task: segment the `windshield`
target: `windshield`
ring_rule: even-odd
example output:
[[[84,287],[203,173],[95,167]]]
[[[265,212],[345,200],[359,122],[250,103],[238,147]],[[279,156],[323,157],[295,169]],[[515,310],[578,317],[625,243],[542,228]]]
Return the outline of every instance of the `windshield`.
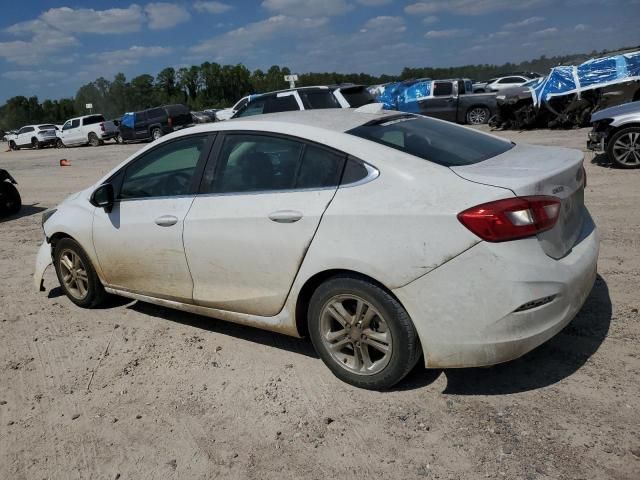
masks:
[[[501,154],[513,148],[513,144],[507,141],[450,123],[420,116],[410,115],[396,115],[376,120],[350,130],[347,133],[378,143],[447,167],[473,164]]]

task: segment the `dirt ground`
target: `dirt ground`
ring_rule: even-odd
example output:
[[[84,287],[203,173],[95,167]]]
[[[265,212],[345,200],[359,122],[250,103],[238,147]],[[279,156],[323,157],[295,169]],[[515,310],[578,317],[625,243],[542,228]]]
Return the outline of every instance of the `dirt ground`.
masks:
[[[602,240],[598,280],[587,302],[574,321],[555,338],[519,360],[487,369],[428,371],[419,366],[393,391],[381,393],[356,389],[337,380],[315,355],[309,342],[135,302],[114,300],[104,309],[90,311],[77,308],[63,296],[51,271],[46,278],[47,293],[34,292],[31,281],[36,251],[42,239],[40,212],[97,180],[99,176],[141,147],[108,144],[102,147],[0,153],[0,168],[8,169],[18,181],[25,206],[19,216],[0,222],[0,479],[324,479],[328,478],[477,479],[640,479],[640,193],[640,171],[615,170],[587,153],[588,183],[586,201],[600,229]],[[516,141],[583,149],[587,130],[498,133]],[[71,160],[73,166],[62,168],[57,165],[62,156]]]

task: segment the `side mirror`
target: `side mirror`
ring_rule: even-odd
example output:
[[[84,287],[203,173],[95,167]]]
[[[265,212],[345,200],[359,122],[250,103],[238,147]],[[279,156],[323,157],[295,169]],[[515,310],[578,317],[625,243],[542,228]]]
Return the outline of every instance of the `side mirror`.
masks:
[[[113,185],[109,183],[99,186],[93,193],[90,199],[90,203],[95,206],[102,208],[108,213],[110,212],[113,206],[115,199],[115,195]]]

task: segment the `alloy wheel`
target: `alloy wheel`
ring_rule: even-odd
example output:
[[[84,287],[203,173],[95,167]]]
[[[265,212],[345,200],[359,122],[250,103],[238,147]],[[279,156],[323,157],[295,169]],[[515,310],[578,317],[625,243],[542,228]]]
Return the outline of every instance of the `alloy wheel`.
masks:
[[[640,166],[640,132],[629,132],[619,137],[613,145],[613,155],[615,156],[615,160],[621,164],[632,166]]]
[[[71,295],[78,300],[84,299],[87,295],[89,287],[88,276],[86,268],[81,258],[76,252],[67,249],[62,252],[59,262],[62,280],[67,291]]]
[[[469,123],[476,125],[482,124],[486,123],[487,119],[487,113],[486,109],[477,107],[471,110],[468,115]]]
[[[336,295],[327,301],[321,311],[320,322],[320,333],[323,344],[334,360],[349,372],[361,375],[372,375],[384,369],[390,361],[392,353],[392,341],[391,332],[386,321],[376,308],[368,302],[361,298],[353,295]]]

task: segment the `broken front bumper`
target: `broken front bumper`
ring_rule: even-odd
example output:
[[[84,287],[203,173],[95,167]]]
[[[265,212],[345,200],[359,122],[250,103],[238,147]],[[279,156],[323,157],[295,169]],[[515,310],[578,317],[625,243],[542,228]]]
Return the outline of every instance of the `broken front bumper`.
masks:
[[[588,133],[587,147],[588,149],[597,152],[605,152],[605,146],[606,132],[596,131],[592,131]]]
[[[52,251],[51,246],[45,239],[39,249],[37,256],[34,275],[33,279],[34,283],[34,286],[37,291],[44,291],[43,279],[45,271],[52,263]]]

